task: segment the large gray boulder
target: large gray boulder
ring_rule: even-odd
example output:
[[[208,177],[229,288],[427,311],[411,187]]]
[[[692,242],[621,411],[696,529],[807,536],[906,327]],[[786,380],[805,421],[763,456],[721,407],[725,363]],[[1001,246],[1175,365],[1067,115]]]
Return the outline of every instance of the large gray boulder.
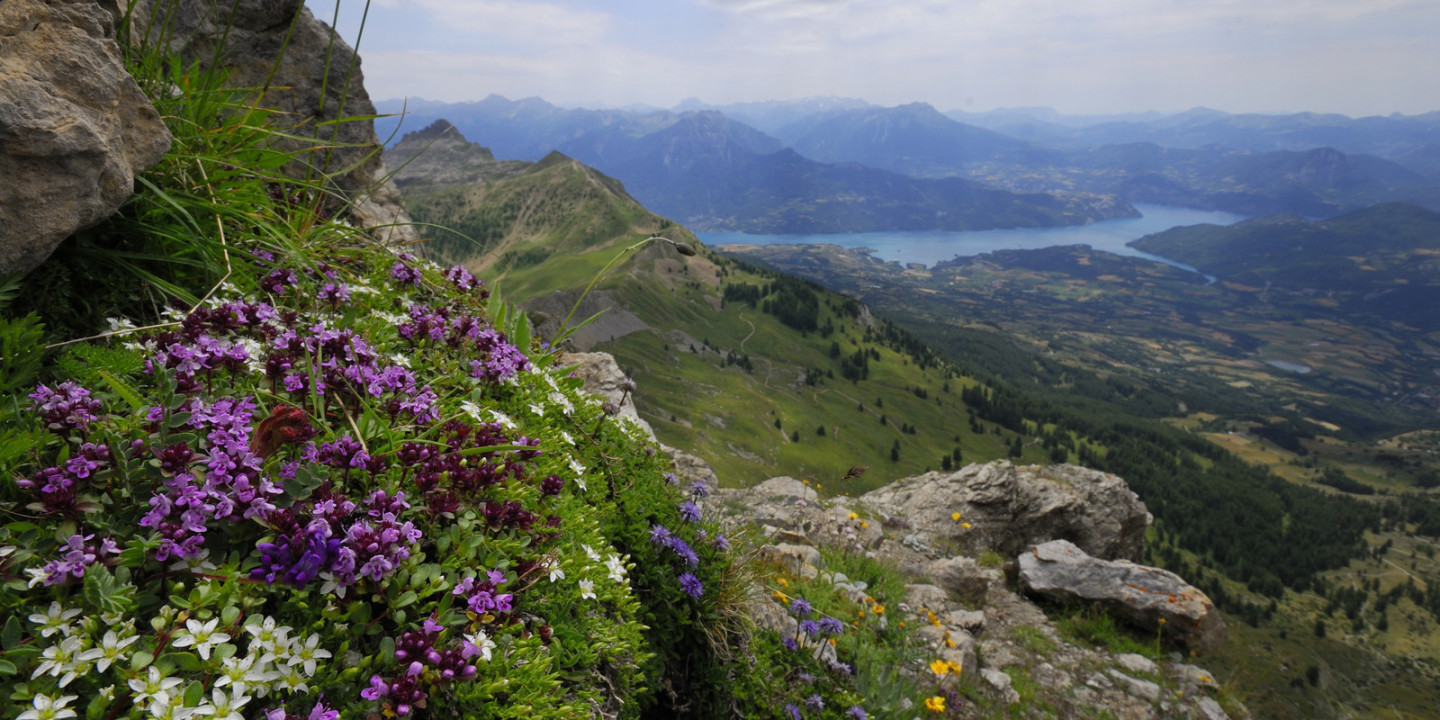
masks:
[[[1219,648],[1226,636],[1225,625],[1213,603],[1205,594],[1171,572],[1126,561],[1108,561],[1092,557],[1068,541],[1058,540],[1036,545],[1018,556],[1019,585],[1028,593],[1059,601],[1079,601],[1100,603],[1111,613],[1145,630],[1159,632],[1197,652],[1210,652]]]
[[[259,106],[276,110],[275,123],[321,142],[288,142],[289,149],[310,150],[286,171],[300,177],[322,171],[350,202],[348,215],[359,226],[373,228],[374,235],[388,242],[410,242],[418,237],[382,159],[379,141],[370,120],[323,124],[333,120],[374,115],[376,111],[364,87],[360,56],[326,24],[315,18],[301,0],[238,0],[238,6],[231,0],[110,0],[119,14],[129,13],[132,42],[167,41],[169,50],[187,62],[213,63],[220,44],[219,64],[228,70],[231,87],[254,90],[251,100]]]
[[[108,216],[133,194],[135,175],[158,162],[170,148],[171,137],[154,108],[125,69],[116,41],[113,18],[92,0],[5,0],[0,3],[0,275],[15,272],[27,273],[42,263],[67,236]]]
[[[949,547],[956,551],[950,554],[977,555],[989,548],[1011,557],[1035,544],[1058,539],[1069,540],[1089,554],[1106,559],[1139,559],[1150,514],[1120,477],[1072,465],[1016,467],[1004,460],[981,465],[971,465],[952,473],[932,473],[906,478],[868,493],[861,498],[866,505],[910,525],[910,532],[932,547]]]

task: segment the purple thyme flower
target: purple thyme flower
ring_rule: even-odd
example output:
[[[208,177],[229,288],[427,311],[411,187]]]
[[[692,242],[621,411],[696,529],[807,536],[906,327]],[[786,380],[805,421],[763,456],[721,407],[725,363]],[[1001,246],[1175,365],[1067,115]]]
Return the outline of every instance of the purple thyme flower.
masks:
[[[31,409],[39,413],[47,428],[57,433],[72,429],[87,432],[90,423],[98,419],[98,415],[102,410],[102,404],[97,400],[91,399],[90,392],[72,381],[67,381],[52,389],[43,384],[37,385],[36,390],[28,396],[32,401]]]
[[[391,279],[402,285],[419,286],[422,280],[422,275],[419,270],[408,265],[403,260],[395,263],[390,272]]]
[[[479,285],[484,285],[474,277],[472,273],[462,266],[456,265],[444,271],[444,277],[452,283],[457,289],[467,292]]]
[[[860,706],[856,705],[851,707],[848,711],[848,715],[856,720],[867,720],[869,714]]]
[[[806,706],[816,711],[822,711],[824,708],[824,703],[822,697],[818,694],[812,694],[805,702]]]
[[[703,587],[699,579],[691,573],[687,572],[680,575],[678,579],[681,588],[688,594],[695,598],[699,598],[703,593]]]
[[[731,548],[731,543],[725,535],[717,533],[712,542],[712,546],[717,550],[723,552],[728,552]]]

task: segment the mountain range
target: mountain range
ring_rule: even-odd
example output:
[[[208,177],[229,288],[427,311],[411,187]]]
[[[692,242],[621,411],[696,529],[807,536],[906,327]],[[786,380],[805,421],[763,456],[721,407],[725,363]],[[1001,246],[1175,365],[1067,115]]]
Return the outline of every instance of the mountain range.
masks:
[[[1175,115],[1129,117],[1097,123],[1047,113],[1018,111],[961,117],[993,126],[962,122],[921,102],[888,108],[844,98],[718,106],[689,101],[669,111],[563,109],[535,97],[514,101],[493,95],[479,102],[450,104],[416,101],[406,106],[406,127],[424,127],[443,117],[467,137],[481,141],[502,158],[536,160],[557,150],[620,180],[645,205],[695,229],[779,233],[807,233],[1040,226],[1080,223],[1130,215],[1126,202],[1162,204],[1251,215],[1286,212],[1324,218],[1379,202],[1403,201],[1440,209],[1440,146],[1432,142],[1440,116],[1347,119],[1342,116],[1235,116],[1200,110]],[[399,112],[400,104],[381,103],[382,110]],[[1021,131],[1042,122],[1048,131]],[[1023,195],[1015,198],[994,193],[998,189]],[[1393,157],[1365,154],[1372,149]]]

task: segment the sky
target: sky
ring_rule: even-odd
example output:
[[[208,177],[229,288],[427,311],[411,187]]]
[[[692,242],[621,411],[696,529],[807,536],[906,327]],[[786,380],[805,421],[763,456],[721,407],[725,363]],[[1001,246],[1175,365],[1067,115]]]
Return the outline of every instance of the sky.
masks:
[[[794,99],[820,95],[858,98],[886,106],[925,101],[943,111],[1045,106],[1070,114],[1175,111],[1201,106],[1237,113],[1334,112],[1354,116],[1440,111],[1440,0],[370,0],[339,0],[338,29],[354,45],[363,18],[359,43],[367,87],[374,100],[407,97],[456,102],[498,94],[514,99],[537,96],[563,106],[620,107],[638,104],[667,108],[691,97],[713,104]],[[307,0],[314,14],[329,23],[336,17],[336,0]]]

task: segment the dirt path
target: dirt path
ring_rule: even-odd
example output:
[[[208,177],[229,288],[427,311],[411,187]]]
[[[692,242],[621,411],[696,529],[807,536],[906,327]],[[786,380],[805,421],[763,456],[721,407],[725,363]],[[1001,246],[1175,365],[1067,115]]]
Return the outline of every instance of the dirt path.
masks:
[[[740,342],[740,349],[744,354],[745,350],[745,344],[754,334],[756,330],[753,322],[744,317],[743,313],[739,314],[739,318],[746,322],[750,329],[750,333]]]

